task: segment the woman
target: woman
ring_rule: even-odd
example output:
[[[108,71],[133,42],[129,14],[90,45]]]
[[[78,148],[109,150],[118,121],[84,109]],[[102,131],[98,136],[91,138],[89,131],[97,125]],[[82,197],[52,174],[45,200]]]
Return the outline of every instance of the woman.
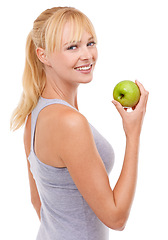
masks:
[[[35,20],[33,29],[27,37],[25,70],[23,76],[23,94],[21,100],[12,117],[11,128],[16,129],[23,125],[26,119],[24,138],[25,150],[28,161],[28,168],[32,203],[39,217],[41,223],[37,238],[39,240],[73,240],[108,240],[108,229],[123,230],[129,215],[136,185],[138,162],[138,151],[140,134],[148,97],[148,93],[140,83],[136,82],[141,92],[141,98],[135,109],[131,112],[126,112],[118,102],[113,102],[121,116],[126,137],[126,146],[123,167],[115,188],[111,189],[108,176],[112,168],[114,160],[114,154],[111,146],[86,119],[78,110],[77,97],[77,90],[80,83],[87,83],[92,80],[94,68],[97,60],[96,35],[90,20],[82,13],[74,8],[66,7],[47,9]]]

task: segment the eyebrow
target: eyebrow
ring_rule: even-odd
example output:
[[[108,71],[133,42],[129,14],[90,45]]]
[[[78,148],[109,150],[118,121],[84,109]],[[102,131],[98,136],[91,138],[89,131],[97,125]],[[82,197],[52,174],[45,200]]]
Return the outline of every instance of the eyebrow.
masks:
[[[64,46],[71,44],[78,43],[82,42],[80,41],[71,41],[73,42],[68,42],[63,45]],[[95,38],[93,37],[91,37],[87,40],[89,41]]]

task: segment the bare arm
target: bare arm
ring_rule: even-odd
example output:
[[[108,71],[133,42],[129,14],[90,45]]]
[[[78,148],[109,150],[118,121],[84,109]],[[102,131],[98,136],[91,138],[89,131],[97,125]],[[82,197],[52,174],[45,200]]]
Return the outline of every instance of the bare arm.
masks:
[[[27,161],[28,171],[29,181],[30,187],[31,201],[36,211],[39,218],[40,220],[40,215],[41,203],[37,188],[35,181],[32,174],[30,170],[30,164],[28,160]],[[26,157],[28,158],[30,152],[31,140],[31,117],[29,116],[26,123],[24,135],[24,142]]]
[[[136,186],[138,166],[138,155],[139,149],[140,135],[143,119],[145,114],[148,97],[148,93],[141,84],[137,82],[141,92],[141,98],[139,103],[133,112],[129,113],[125,111],[121,105],[117,101],[113,101],[123,120],[123,125],[126,136],[126,147],[124,161],[122,170],[120,176],[116,185],[113,192],[116,205],[121,211],[121,212],[125,212],[125,218],[127,219],[129,214],[132,203],[134,196]]]

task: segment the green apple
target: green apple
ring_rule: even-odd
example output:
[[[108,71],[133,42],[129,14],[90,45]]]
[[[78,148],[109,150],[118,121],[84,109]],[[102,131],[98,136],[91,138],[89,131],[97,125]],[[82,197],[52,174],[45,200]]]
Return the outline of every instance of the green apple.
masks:
[[[138,86],[133,82],[129,80],[125,80],[120,82],[115,86],[115,87],[113,91],[113,96],[114,100],[118,101],[124,107],[134,107],[138,102],[140,98],[140,91]]]

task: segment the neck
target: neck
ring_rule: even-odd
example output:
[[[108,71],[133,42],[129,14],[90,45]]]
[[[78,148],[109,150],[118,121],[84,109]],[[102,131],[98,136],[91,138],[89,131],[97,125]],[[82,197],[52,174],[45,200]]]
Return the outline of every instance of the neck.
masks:
[[[51,81],[48,79],[47,79],[45,87],[42,93],[42,97],[50,99],[61,99],[67,102],[78,110],[77,95],[78,86],[79,84],[75,86],[70,85],[66,84],[59,84],[53,81]]]

